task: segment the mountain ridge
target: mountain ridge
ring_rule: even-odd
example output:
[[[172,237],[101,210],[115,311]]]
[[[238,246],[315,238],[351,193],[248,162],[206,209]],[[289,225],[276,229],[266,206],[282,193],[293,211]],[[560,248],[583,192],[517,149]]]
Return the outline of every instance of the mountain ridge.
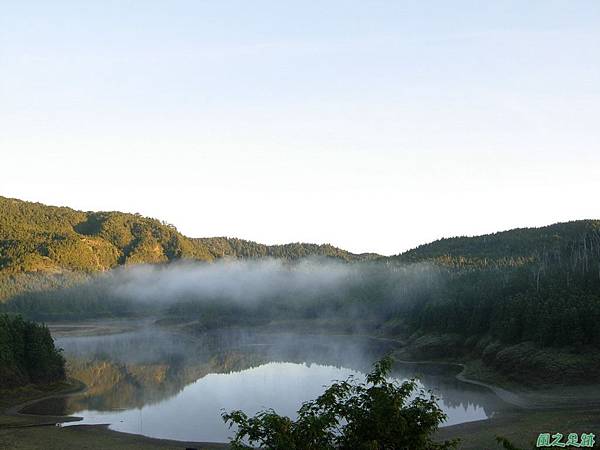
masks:
[[[519,266],[564,258],[584,261],[588,254],[600,252],[600,220],[590,219],[558,223],[542,227],[516,229],[478,236],[444,238],[389,257],[370,253],[356,254],[328,244],[295,243],[268,245],[238,238],[224,237],[190,238],[179,232],[176,227],[160,220],[135,214],[112,211],[102,212],[80,211],[67,207],[52,206],[0,196],[0,299],[22,290],[22,284],[37,289],[42,274],[40,289],[64,282],[63,278],[104,271],[125,265],[166,263],[183,259],[209,262],[222,258],[252,259],[269,257],[291,260],[308,257],[325,257],[347,262],[377,261],[398,264],[428,262],[451,267],[480,267]]]
[[[439,239],[390,257],[394,260],[405,263],[431,261],[445,265],[456,266],[482,265],[487,266],[510,266],[521,265],[549,258],[560,258],[561,254],[575,251],[577,247],[583,246],[582,252],[593,251],[600,252],[600,220],[592,219],[583,219],[564,222],[560,222],[539,227],[524,227],[476,236],[461,236]]]
[[[448,237],[439,239],[391,256],[384,256],[373,253],[353,253],[330,244],[318,244],[299,242],[269,245],[235,237],[222,236],[193,238],[183,235],[171,224],[135,213],[125,213],[117,211],[82,211],[63,206],[53,206],[0,196],[0,272],[9,269],[18,261],[9,261],[12,249],[21,244],[27,249],[30,258],[39,262],[39,269],[50,268],[41,262],[55,259],[58,266],[68,269],[93,271],[98,270],[107,270],[118,265],[137,263],[160,263],[184,258],[208,261],[224,257],[257,258],[267,257],[280,258],[299,258],[311,256],[329,256],[348,261],[380,259],[407,262],[416,262],[448,256],[453,257],[459,256],[476,258],[529,257],[537,250],[552,247],[558,242],[572,239],[578,235],[600,233],[600,220],[588,219],[560,222],[540,227],[523,227],[481,235]],[[75,236],[85,245],[81,246],[79,257],[86,259],[78,265],[58,248],[48,248],[44,241],[50,238],[60,242],[63,247]],[[90,258],[89,250],[96,254]],[[95,264],[90,265],[91,258]]]
[[[38,274],[55,276],[73,273],[91,273],[105,271],[124,265],[165,263],[184,259],[209,262],[222,257],[245,258],[273,257],[291,260],[306,257],[321,257],[334,258],[344,261],[356,261],[376,258],[380,255],[366,254],[355,254],[328,244],[294,243],[270,246],[236,238],[221,237],[207,238],[190,238],[179,232],[174,226],[160,220],[135,214],[112,211],[101,212],[89,211],[85,212],[62,206],[53,206],[0,196],[0,284],[10,276],[13,283],[16,276],[24,274]]]
[[[169,224],[137,215],[113,212],[83,212],[0,198],[0,311],[42,321],[81,320],[109,317],[142,317],[148,314],[164,315],[167,320],[193,321],[192,329],[201,332],[220,327],[262,325],[283,320],[316,321],[341,324],[344,330],[370,329],[407,341],[405,358],[420,359],[447,357],[480,359],[484,364],[509,376],[523,379],[558,382],[567,374],[570,379],[586,382],[600,375],[600,327],[600,220],[583,220],[559,223],[537,228],[522,228],[479,236],[440,239],[392,257],[353,254],[329,245],[303,244],[266,245],[234,238],[187,238]],[[293,260],[309,256],[333,258],[356,265],[334,290],[315,292],[310,281],[300,291],[262,295],[260,303],[240,301],[233,293],[217,296],[202,291],[173,296],[174,304],[167,307],[160,302],[135,302],[111,288],[113,273],[96,277],[100,271],[132,264],[166,263],[186,259],[207,262],[223,258],[258,259],[266,257]],[[243,287],[242,298],[253,298]],[[331,267],[323,264],[325,273]]]

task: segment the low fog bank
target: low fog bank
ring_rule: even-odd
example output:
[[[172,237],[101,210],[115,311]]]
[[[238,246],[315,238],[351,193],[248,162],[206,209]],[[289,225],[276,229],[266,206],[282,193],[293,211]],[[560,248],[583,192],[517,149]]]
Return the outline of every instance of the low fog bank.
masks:
[[[347,264],[306,260],[292,264],[273,259],[252,261],[220,261],[210,264],[203,263],[183,262],[160,266],[156,265],[137,266],[113,271],[105,279],[113,295],[122,298],[144,302],[170,304],[183,300],[225,300],[244,304],[257,303],[264,299],[289,295],[305,298],[325,295],[352,282],[352,277],[357,274],[360,270]]]
[[[442,279],[434,267],[424,264],[398,266],[375,262],[345,263],[322,259],[305,259],[293,262],[269,259],[247,261],[222,260],[214,263],[180,262],[163,265],[145,265],[125,267],[98,275],[74,287],[21,295],[4,305],[7,310],[24,314],[38,320],[61,320],[152,315],[202,321],[210,328],[230,324],[254,324],[271,320],[301,319],[376,320],[400,314],[433,289],[439,289]]]
[[[56,345],[63,349],[68,360],[82,360],[109,361],[121,364],[166,364],[175,365],[183,362],[187,365],[207,362],[221,358],[225,355],[255,355],[248,361],[255,362],[295,362],[316,363],[350,367],[363,371],[369,369],[373,362],[396,347],[395,342],[363,337],[333,336],[287,333],[261,333],[260,330],[235,328],[214,330],[198,335],[190,335],[149,324],[137,329],[116,334],[82,336],[68,335],[55,338]]]

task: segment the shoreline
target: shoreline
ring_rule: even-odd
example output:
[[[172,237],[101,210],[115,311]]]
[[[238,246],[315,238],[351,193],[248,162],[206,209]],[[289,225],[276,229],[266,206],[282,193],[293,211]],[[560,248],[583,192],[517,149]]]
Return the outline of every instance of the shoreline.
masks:
[[[66,387],[64,390],[40,397],[33,398],[6,408],[3,412],[3,414],[9,416],[35,419],[43,417],[51,420],[52,424],[68,422],[74,422],[82,419],[75,416],[48,415],[24,413],[22,411],[26,408],[39,402],[55,398],[66,398],[79,395],[85,393],[87,389],[87,386],[79,380],[73,379],[67,379],[66,381],[70,386]],[[36,425],[44,425],[42,422]]]
[[[461,371],[455,375],[456,379],[463,382],[487,388],[505,403],[522,409],[533,410],[581,407],[581,405],[589,407],[600,406],[600,385],[592,383],[574,386],[554,385],[547,385],[539,389],[533,389],[528,385],[515,381],[502,380],[502,374],[488,367],[490,377],[479,377],[470,370],[481,361],[462,358],[457,360],[405,359],[395,357],[396,362],[404,364],[429,364],[459,367]],[[69,336],[76,337],[88,336],[92,332],[102,335],[124,333],[148,326],[162,328],[194,338],[196,333],[183,329],[188,324],[184,323],[164,326],[156,323],[154,317],[147,318],[131,322],[119,319],[111,320],[94,320],[70,324],[65,322],[49,324],[49,328],[61,337]],[[301,328],[286,332],[281,329],[282,323],[275,322],[259,327],[231,327],[240,330],[248,329],[266,334],[301,334],[307,336],[322,336],[362,338],[397,344],[398,348],[393,349],[393,355],[408,347],[407,341],[397,336],[381,336],[364,333],[346,333],[337,331],[315,330],[304,332],[306,323],[293,321],[293,325]],[[572,395],[565,395],[565,391],[570,391]],[[584,392],[575,395],[572,391]],[[599,398],[595,403],[590,398]],[[218,329],[228,330],[228,327]]]
[[[81,425],[74,424],[65,428],[59,424],[81,421],[81,417],[21,413],[22,410],[38,402],[53,398],[62,398],[80,395],[87,391],[87,386],[79,380],[69,379],[68,385],[47,395],[39,395],[31,394],[34,398],[20,398],[8,406],[4,405],[0,414],[0,449],[11,448],[18,442],[20,449],[36,449],[59,450],[73,448],[102,449],[106,448],[133,449],[143,448],[154,449],[173,449],[194,448],[198,450],[221,450],[229,448],[229,444],[221,443],[183,441],[155,438],[142,435],[117,431],[109,429],[109,424]]]
[[[42,438],[62,441],[61,447],[45,447],[51,450],[62,448],[82,448],[80,443],[85,442],[88,448],[102,448],[110,440],[112,446],[123,448],[168,448],[225,449],[230,445],[223,443],[191,442],[155,438],[142,435],[111,430],[108,424],[84,425],[73,424],[72,426],[58,427],[53,425],[69,422],[77,422],[80,418],[73,416],[57,416],[21,413],[22,410],[36,403],[47,399],[81,395],[87,387],[77,380],[70,380],[76,383],[65,390],[21,401],[8,407],[2,414],[19,419],[20,423],[0,424],[0,448],[3,448],[3,433],[10,431],[19,435],[19,442]],[[573,407],[581,397],[559,396],[551,390],[537,392],[524,387],[522,392],[509,390],[489,382],[468,376],[469,361],[404,360],[397,358],[396,362],[402,364],[429,364],[455,367],[461,371],[453,375],[458,381],[484,387],[507,404],[516,407],[514,411],[509,411],[480,420],[441,427],[437,434],[442,438],[466,437],[465,442],[460,448],[469,449],[494,448],[493,436],[499,434],[509,436],[512,428],[518,429],[536,415],[551,423],[556,417],[564,417],[565,410],[572,411]],[[91,329],[119,333],[130,331],[141,324],[135,322],[130,328],[117,326],[113,323],[92,323],[69,327],[68,332],[64,324],[57,325],[59,334],[75,336],[86,336]],[[297,331],[304,335],[364,338],[398,344],[397,352],[406,346],[406,342],[398,338],[364,334],[332,333],[320,332],[304,333]],[[268,334],[295,334],[272,330],[260,330]],[[541,424],[534,422],[526,432],[540,428]],[[91,440],[97,441],[98,447],[88,447]],[[19,447],[28,449],[38,448],[39,441],[29,447]],[[519,443],[519,436],[513,436],[513,442]],[[587,408],[593,407],[597,402],[593,403],[588,401]],[[176,331],[193,335],[189,333],[175,327]],[[469,441],[478,442],[470,446]],[[539,401],[546,394],[545,401]],[[486,447],[481,447],[483,440]]]
[[[402,364],[452,366],[461,369],[454,377],[459,381],[487,388],[502,401],[512,406],[528,411],[533,411],[600,407],[600,384],[591,383],[573,386],[555,385],[547,385],[539,389],[533,389],[527,385],[514,381],[502,383],[502,374],[493,369],[487,368],[493,376],[499,380],[495,381],[474,376],[471,372],[474,363],[478,363],[482,361],[474,359],[445,360],[425,359],[402,359],[394,356],[394,362]],[[304,335],[364,338],[386,342],[392,342],[401,346],[393,351],[392,356],[407,347],[406,340],[390,336],[379,336],[367,334],[330,333],[326,332],[320,333],[303,333]],[[597,397],[597,401],[589,400]],[[269,335],[274,333],[266,331]],[[451,425],[458,426],[463,424]]]

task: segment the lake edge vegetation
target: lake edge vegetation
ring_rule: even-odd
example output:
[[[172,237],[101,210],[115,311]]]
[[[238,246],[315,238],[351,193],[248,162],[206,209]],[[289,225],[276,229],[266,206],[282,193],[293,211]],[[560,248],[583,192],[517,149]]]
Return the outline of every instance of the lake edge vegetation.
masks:
[[[0,389],[12,389],[32,384],[37,385],[54,383],[66,380],[65,367],[65,361],[60,350],[55,347],[54,342],[47,327],[30,321],[24,320],[19,316],[11,316],[4,314],[0,314]]]

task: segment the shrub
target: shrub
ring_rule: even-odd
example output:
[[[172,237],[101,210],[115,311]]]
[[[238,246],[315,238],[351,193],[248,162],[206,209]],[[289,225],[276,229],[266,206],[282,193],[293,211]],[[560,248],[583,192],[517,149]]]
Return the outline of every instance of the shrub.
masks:
[[[298,419],[281,416],[271,409],[260,412],[252,418],[241,411],[223,412],[223,420],[231,426],[236,425],[237,430],[230,447],[235,450],[258,448],[276,450],[443,450],[456,448],[457,441],[436,442],[432,440],[433,433],[446,418],[432,393],[419,390],[415,380],[400,382],[387,380],[393,361],[389,356],[375,364],[372,371],[366,375],[366,382],[358,383],[353,377],[333,383],[319,398],[304,403],[298,411]]]

